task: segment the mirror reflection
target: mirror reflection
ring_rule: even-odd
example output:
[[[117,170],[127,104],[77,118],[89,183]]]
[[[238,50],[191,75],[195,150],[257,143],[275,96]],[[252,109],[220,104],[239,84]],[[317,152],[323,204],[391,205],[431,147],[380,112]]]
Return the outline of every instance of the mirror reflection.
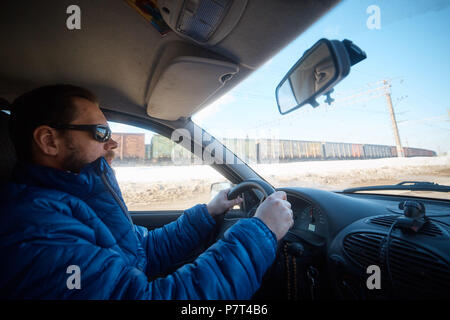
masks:
[[[336,75],[336,69],[332,54],[327,44],[323,42],[317,46],[312,48],[306,56],[302,58],[295,68],[289,72],[285,80],[277,90],[277,97],[281,112],[285,113],[296,107],[304,104],[317,95],[333,81]]]

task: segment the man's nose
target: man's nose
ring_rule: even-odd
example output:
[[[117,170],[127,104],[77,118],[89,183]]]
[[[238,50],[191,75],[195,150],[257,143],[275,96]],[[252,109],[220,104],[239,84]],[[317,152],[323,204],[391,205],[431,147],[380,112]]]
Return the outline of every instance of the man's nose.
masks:
[[[105,150],[116,149],[118,147],[118,143],[114,140],[111,137],[105,144],[104,146]]]

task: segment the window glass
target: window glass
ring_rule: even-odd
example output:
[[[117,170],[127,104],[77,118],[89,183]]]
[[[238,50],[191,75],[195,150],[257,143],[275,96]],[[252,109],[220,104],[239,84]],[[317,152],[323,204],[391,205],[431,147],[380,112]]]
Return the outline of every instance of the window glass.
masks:
[[[360,0],[341,2],[238,85],[214,102],[191,117],[193,121],[225,144],[253,169],[275,187],[306,187],[331,190],[380,185],[393,185],[407,181],[417,181],[450,185],[450,109],[449,104],[450,66],[448,54],[450,46],[449,28],[450,2],[441,0],[383,1]],[[335,86],[329,97],[321,96],[317,98],[317,107],[307,104],[283,116],[278,110],[275,90],[285,75],[305,52],[321,38],[336,40],[348,39],[368,54],[366,59],[352,66],[349,75]],[[423,191],[407,192],[396,190],[395,195],[431,196],[449,200],[450,193],[436,192],[432,195]],[[284,89],[290,89],[288,85],[281,88],[280,97],[286,98]],[[295,106],[297,102],[282,100],[286,106]]]
[[[219,182],[228,182],[225,178],[209,165],[197,164],[199,161],[192,161],[193,155],[167,138],[145,129],[113,122],[109,122],[112,132],[112,139],[117,142],[118,146],[115,150],[115,157],[112,163],[125,203],[130,211],[179,210],[184,210],[200,203],[208,203],[214,193],[211,189],[211,184]]]

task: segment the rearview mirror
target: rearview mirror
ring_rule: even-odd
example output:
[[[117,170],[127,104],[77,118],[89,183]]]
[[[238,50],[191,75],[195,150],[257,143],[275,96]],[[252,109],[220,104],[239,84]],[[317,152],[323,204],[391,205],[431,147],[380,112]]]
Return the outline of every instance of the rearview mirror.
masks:
[[[323,94],[329,95],[326,102],[330,103],[333,101],[329,96],[333,87],[349,74],[351,66],[366,58],[366,54],[349,40],[344,41],[321,39],[312,47],[303,54],[303,55],[284,77],[276,89],[276,97],[279,111],[282,115],[288,113],[306,104],[310,104],[314,107],[318,106],[316,98]]]

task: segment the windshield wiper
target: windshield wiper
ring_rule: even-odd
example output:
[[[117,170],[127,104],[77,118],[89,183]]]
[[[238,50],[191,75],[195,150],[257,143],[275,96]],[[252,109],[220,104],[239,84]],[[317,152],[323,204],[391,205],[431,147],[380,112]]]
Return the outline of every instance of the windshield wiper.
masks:
[[[431,182],[409,181],[404,181],[394,185],[387,185],[371,186],[351,188],[346,189],[341,192],[346,193],[352,193],[360,191],[388,190],[400,190],[423,191],[449,192],[450,192],[450,186],[440,185],[436,183]]]

